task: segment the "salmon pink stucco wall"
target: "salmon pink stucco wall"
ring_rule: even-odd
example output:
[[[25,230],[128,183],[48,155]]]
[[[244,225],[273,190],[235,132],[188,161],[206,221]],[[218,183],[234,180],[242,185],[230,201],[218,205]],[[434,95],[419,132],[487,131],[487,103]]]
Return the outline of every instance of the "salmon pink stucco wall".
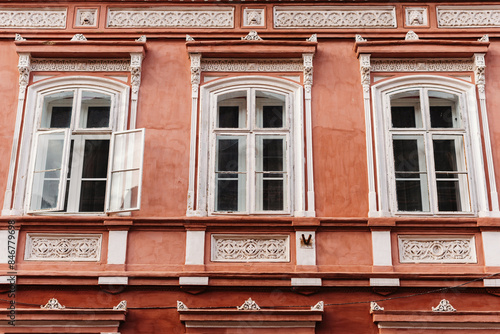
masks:
[[[353,42],[336,42],[320,41],[314,60],[314,80],[312,94],[312,109],[313,143],[316,202],[317,216],[337,217],[366,216],[368,209],[366,160],[364,108],[358,61],[353,50]]]

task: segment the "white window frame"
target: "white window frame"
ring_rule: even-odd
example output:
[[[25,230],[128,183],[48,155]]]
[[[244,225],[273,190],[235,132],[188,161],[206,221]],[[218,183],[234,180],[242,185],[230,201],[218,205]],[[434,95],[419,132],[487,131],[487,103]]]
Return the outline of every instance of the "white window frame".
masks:
[[[81,132],[79,124],[73,126],[73,133],[81,135],[88,139],[101,137],[105,136],[110,139],[110,151],[109,162],[113,155],[111,141],[113,134],[127,130],[129,107],[129,86],[118,81],[104,78],[87,76],[67,76],[44,80],[32,85],[28,88],[19,157],[13,207],[13,214],[23,214],[27,213],[44,214],[43,210],[32,212],[29,209],[31,194],[32,173],[36,146],[35,138],[37,133],[42,133],[46,130],[38,130],[41,119],[44,97],[53,93],[72,90],[76,92],[91,91],[111,95],[110,126],[106,128],[97,128],[85,129],[85,135]],[[95,213],[81,213],[77,211],[57,212],[50,211],[51,214],[79,214],[100,215],[113,212],[109,210],[108,188],[107,190],[104,212]],[[78,100],[75,94],[73,102],[73,110],[75,114],[72,118],[72,122],[80,122],[80,105],[76,110],[74,107]],[[110,165],[108,165],[108,178],[107,189],[109,185]],[[139,208],[130,208],[125,211],[135,210]],[[141,162],[141,178],[142,176],[142,160]],[[66,140],[70,141],[70,134]],[[142,148],[144,143],[143,139]]]
[[[375,147],[377,176],[378,210],[380,216],[402,216],[406,215],[415,216],[471,216],[482,215],[488,211],[488,203],[485,171],[483,159],[483,149],[479,124],[478,104],[474,85],[465,81],[444,76],[430,75],[409,75],[386,80],[372,86],[373,105],[372,109],[374,128]],[[437,211],[437,199],[431,199],[429,212],[401,212],[397,210],[397,202],[395,185],[394,158],[392,148],[392,135],[400,131],[391,130],[391,114],[390,95],[403,91],[420,90],[421,88],[446,92],[459,96],[463,126],[463,130],[445,129],[442,133],[455,133],[463,135],[469,183],[470,211],[444,212]],[[435,183],[429,181],[429,192],[435,192]],[[432,148],[427,151],[427,155],[432,154]],[[433,170],[428,170],[429,175]]]
[[[199,215],[266,215],[305,216],[305,199],[306,185],[304,176],[305,172],[304,143],[303,86],[288,80],[267,76],[239,76],[225,79],[220,79],[200,87],[200,125],[198,147],[197,176],[198,174],[196,208]],[[215,171],[216,133],[220,131],[225,134],[233,132],[233,136],[242,130],[241,135],[254,136],[261,133],[257,129],[253,135],[248,133],[249,122],[254,121],[247,116],[247,128],[243,130],[237,129],[226,131],[216,128],[217,95],[235,91],[242,91],[244,90],[255,91],[259,90],[272,92],[286,96],[286,115],[287,129],[266,129],[265,134],[274,135],[285,135],[287,140],[286,165],[286,177],[287,187],[284,200],[284,211],[255,211],[254,177],[247,177],[247,184],[252,181],[252,187],[247,189],[247,205],[245,211],[231,212],[215,212]],[[255,157],[251,155],[255,148],[249,146],[250,152],[247,151],[247,158],[255,160]],[[251,108],[256,109],[255,101],[248,95],[247,105],[254,104]],[[247,166],[252,162],[255,169],[255,162],[247,161]],[[255,170],[250,171],[255,175]]]

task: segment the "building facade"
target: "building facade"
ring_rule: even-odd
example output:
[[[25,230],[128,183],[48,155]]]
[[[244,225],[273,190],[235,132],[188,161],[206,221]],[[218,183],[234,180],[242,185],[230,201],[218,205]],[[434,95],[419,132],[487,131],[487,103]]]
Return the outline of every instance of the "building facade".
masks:
[[[500,2],[449,2],[234,1],[32,1],[0,1],[0,100],[4,106],[0,112],[0,199],[3,204],[0,221],[0,333],[347,333],[351,334],[452,333],[492,333],[500,330],[500,213],[497,183],[500,179],[500,115],[496,110],[500,80]]]

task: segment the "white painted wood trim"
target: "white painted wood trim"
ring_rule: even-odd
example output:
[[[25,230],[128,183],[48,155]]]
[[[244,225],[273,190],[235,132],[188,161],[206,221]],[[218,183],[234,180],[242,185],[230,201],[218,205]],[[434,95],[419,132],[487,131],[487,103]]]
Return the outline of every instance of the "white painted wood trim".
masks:
[[[201,72],[201,54],[190,54],[191,64],[191,84],[192,88],[191,103],[191,112],[190,147],[189,169],[188,192],[186,216],[200,216],[200,212],[195,207],[195,188],[196,166],[196,154],[198,114],[198,104],[199,88]]]
[[[296,241],[296,265],[316,265],[316,244],[315,231],[295,231]],[[307,241],[310,235],[311,236],[309,245],[304,245],[302,238],[302,234]]]
[[[484,253],[485,266],[500,266],[500,232],[482,232],[483,249]]]
[[[186,233],[186,252],[185,265],[204,265],[205,245],[205,231],[192,231],[188,230]]]
[[[127,245],[128,239],[128,231],[109,231],[108,242],[108,249],[107,264],[125,264],[126,262]]]
[[[375,266],[392,266],[392,254],[391,235],[391,231],[372,231],[372,242],[373,264]]]
[[[305,116],[306,152],[307,160],[307,211],[305,212],[305,216],[312,217],[316,217],[315,208],[315,198],[314,181],[313,154],[312,131],[312,108],[311,104],[312,96],[312,87],[309,87],[306,89],[304,102]],[[303,54],[304,62],[304,68],[309,60],[312,65],[313,58],[313,54]],[[313,65],[311,67],[311,80],[313,75]],[[302,127],[302,132],[304,132],[304,127]],[[312,79],[311,81],[311,86],[312,86]]]

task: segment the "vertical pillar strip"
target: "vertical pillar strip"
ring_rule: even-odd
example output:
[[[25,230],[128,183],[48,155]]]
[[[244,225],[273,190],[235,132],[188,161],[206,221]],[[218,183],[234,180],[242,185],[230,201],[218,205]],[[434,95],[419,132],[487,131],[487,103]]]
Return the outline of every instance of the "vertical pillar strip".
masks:
[[[314,54],[303,54],[305,99],[305,117],[307,164],[307,208],[306,215],[314,217],[315,215],[315,199],[314,184],[313,161],[312,127],[311,93],[313,81],[313,58]],[[305,211],[305,208],[301,209]]]
[[[495,175],[491,145],[491,139],[486,105],[485,84],[485,53],[476,53],[474,56],[474,67],[475,81],[479,97],[481,112],[481,117],[483,128],[483,135],[485,147],[486,159],[489,180],[491,203],[491,211],[496,213],[498,216],[499,210],[499,203]]]
[[[131,63],[130,67],[131,75],[131,84],[132,88],[131,105],[131,111],[129,129],[135,129],[136,127],[137,111],[138,97],[141,80],[141,75],[143,55],[142,53],[131,53]]]
[[[195,208],[194,200],[195,196],[195,190],[196,156],[197,121],[198,99],[201,71],[201,54],[195,53],[190,53],[191,65],[191,79],[192,93],[191,116],[191,133],[189,167],[189,183],[187,203],[187,216],[200,216],[199,208]]]
[[[16,164],[19,141],[21,128],[21,124],[26,93],[26,89],[29,82],[31,66],[31,58],[29,53],[20,53],[19,56],[18,68],[19,72],[19,88],[18,101],[15,126],[11,154],[6,190],[4,198],[4,202],[2,211],[2,215],[12,215],[11,208],[13,193],[13,183]]]

